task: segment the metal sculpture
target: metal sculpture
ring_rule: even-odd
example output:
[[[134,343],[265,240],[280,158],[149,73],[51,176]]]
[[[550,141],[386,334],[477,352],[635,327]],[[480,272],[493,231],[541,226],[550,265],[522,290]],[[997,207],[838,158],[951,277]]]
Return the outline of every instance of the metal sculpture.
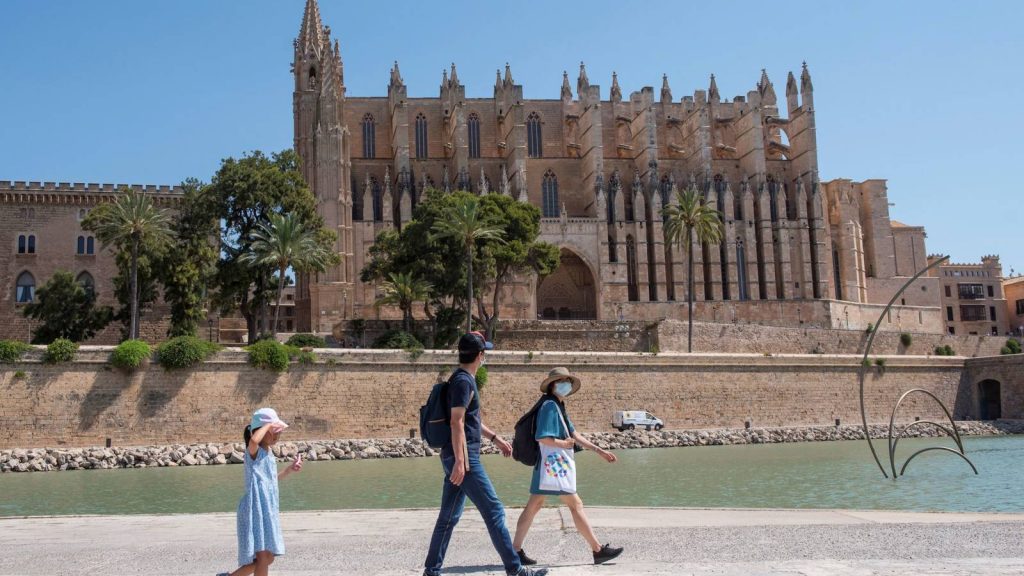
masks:
[[[894,481],[904,474],[910,462],[920,454],[930,451],[943,451],[953,453],[960,457],[970,465],[976,475],[979,471],[965,454],[962,442],[951,414],[945,405],[932,393],[923,389],[912,389],[902,394],[892,411],[888,431],[888,451],[890,470]],[[880,325],[897,299],[913,282],[930,270],[947,261],[950,257],[946,256],[938,259],[917,273],[896,292],[883,310],[868,337],[859,372],[859,386],[860,406],[864,433],[873,457],[884,477],[890,478],[878,456],[873,444],[867,420],[864,396],[864,384],[869,363],[868,359],[874,339]],[[898,474],[896,470],[895,452],[899,441],[910,429],[921,426],[932,426],[942,431],[953,439],[957,448],[934,446],[921,449],[912,454],[903,464]],[[922,394],[934,400],[942,409],[949,422],[949,427],[930,420],[919,420],[905,426],[897,432],[895,425],[896,414],[904,400],[913,394]]]

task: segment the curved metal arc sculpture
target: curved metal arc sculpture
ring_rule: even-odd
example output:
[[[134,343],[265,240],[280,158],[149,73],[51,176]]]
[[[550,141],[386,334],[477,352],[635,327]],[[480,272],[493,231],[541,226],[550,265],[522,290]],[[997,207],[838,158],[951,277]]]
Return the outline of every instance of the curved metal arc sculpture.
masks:
[[[931,392],[921,389],[913,389],[904,393],[897,402],[891,414],[888,432],[888,446],[890,469],[894,481],[905,473],[906,468],[915,457],[927,451],[947,451],[959,456],[969,464],[977,475],[977,468],[965,455],[962,442],[951,414],[944,404]],[[931,269],[947,261],[950,257],[944,256],[918,272],[895,293],[881,313],[868,337],[859,371],[859,397],[864,433],[873,457],[884,477],[890,478],[878,456],[872,441],[869,427],[867,421],[864,394],[864,387],[870,351],[879,327],[891,308],[904,291],[915,281]],[[899,440],[913,427],[927,425],[934,426],[949,435],[956,443],[957,449],[945,447],[930,447],[919,450],[913,454],[905,461],[898,474],[896,470],[895,453]],[[950,423],[950,427],[928,420],[914,422],[902,428],[899,433],[894,435],[896,413],[905,399],[915,393],[925,394],[933,399],[941,407]]]

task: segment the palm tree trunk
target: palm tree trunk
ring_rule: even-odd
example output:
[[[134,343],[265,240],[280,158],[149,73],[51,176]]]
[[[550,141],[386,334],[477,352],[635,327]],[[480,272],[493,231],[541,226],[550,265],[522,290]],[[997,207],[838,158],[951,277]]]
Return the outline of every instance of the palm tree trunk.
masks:
[[[129,339],[138,339],[139,310],[138,283],[138,258],[139,240],[133,239],[131,244],[129,288],[130,296],[130,311],[129,334]]]
[[[279,279],[277,293],[277,302],[275,308],[274,320],[271,333],[276,339],[277,332],[279,324],[279,319],[281,308],[282,294],[283,292],[285,267],[279,267]]]
[[[468,274],[467,283],[468,287],[467,294],[467,308],[466,331],[467,333],[471,331],[472,321],[473,291],[473,261],[472,263],[473,254],[472,245],[469,245],[467,253],[468,257],[467,261],[468,269]]]
[[[694,301],[693,255],[692,230],[687,228],[686,240],[688,244],[687,254],[688,258],[688,348],[688,353],[692,352],[693,311]]]

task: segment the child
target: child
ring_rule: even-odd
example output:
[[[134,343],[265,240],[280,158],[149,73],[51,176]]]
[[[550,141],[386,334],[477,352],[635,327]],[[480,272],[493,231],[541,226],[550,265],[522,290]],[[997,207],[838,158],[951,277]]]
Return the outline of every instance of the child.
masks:
[[[285,553],[279,520],[279,503],[278,480],[302,469],[301,455],[297,456],[294,462],[277,474],[276,461],[270,449],[279,439],[280,435],[287,426],[272,408],[261,408],[254,413],[250,423],[244,430],[243,437],[246,447],[244,459],[245,471],[245,492],[240,501],[237,512],[238,560],[240,567],[229,575],[223,572],[223,576],[266,576],[275,557]]]

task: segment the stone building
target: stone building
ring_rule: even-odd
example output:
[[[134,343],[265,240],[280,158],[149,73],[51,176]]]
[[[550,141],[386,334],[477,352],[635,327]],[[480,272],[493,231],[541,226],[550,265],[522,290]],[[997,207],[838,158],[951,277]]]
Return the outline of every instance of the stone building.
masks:
[[[1019,336],[1024,336],[1024,276],[1019,276],[1003,279],[1002,288],[1006,303],[1006,314],[1009,331]]]
[[[9,246],[0,252],[0,286],[4,287],[0,301],[0,338],[15,338],[28,340],[31,336],[32,323],[22,315],[24,306],[35,299],[35,289],[45,284],[57,270],[70,271],[85,288],[97,292],[99,305],[117,306],[113,283],[118,270],[113,256],[108,250],[103,250],[95,237],[81,228],[81,222],[91,208],[114,197],[124,185],[104,184],[0,181],[0,246]],[[158,303],[142,311],[142,336],[149,341],[159,341],[165,337],[168,325],[166,307]],[[183,195],[180,189],[168,186],[149,186],[131,185],[135,189],[152,195],[157,205],[164,208],[173,208]],[[97,343],[117,343],[122,325],[113,322],[93,340]]]
[[[1004,335],[1010,330],[1007,315],[1007,301],[1003,293],[1001,264],[998,256],[990,255],[983,257],[980,263],[944,263],[929,273],[938,278],[941,285],[941,303],[946,332],[951,335]],[[933,262],[938,256],[930,256],[928,262]]]
[[[389,312],[374,309],[375,287],[357,281],[369,248],[380,231],[407,223],[426,190],[468,190],[478,194],[504,194],[538,206],[542,212],[542,239],[561,247],[562,267],[541,282],[526,277],[510,284],[504,318],[638,319],[685,318],[686,281],[684,251],[665,242],[660,209],[674,200],[676,190],[696,189],[721,211],[726,235],[721,245],[695,245],[695,316],[708,320],[863,328],[907,279],[926,264],[923,229],[890,222],[885,180],[819,182],[813,86],[808,68],[788,74],[781,99],[766,71],[747,94],[723,100],[712,74],[706,87],[678,99],[664,75],[658,93],[650,86],[626,94],[613,73],[608,91],[591,81],[582,62],[573,84],[564,73],[559,98],[527,101],[508,64],[496,74],[492,98],[468,98],[455,65],[443,73],[436,97],[410,97],[396,61],[390,72],[385,96],[348,96],[340,48],[322,22],[316,0],[307,0],[298,38],[294,41],[294,145],[327,224],[338,231],[337,249],[343,263],[324,274],[299,279],[296,297],[298,329],[328,332],[352,318],[377,318]],[[924,278],[903,294],[900,304],[919,331],[942,331],[936,279]]]

